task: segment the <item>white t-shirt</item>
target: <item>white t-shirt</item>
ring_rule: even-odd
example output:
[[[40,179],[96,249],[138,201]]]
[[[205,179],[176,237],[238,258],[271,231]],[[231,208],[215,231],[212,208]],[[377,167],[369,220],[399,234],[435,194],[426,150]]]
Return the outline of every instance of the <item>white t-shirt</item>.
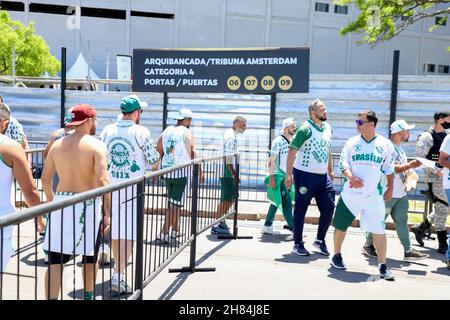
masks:
[[[99,139],[107,144],[108,152],[107,169],[109,177],[113,183],[144,175],[146,164],[153,164],[157,162],[159,158],[159,154],[157,151],[156,146],[151,137],[150,131],[146,128],[136,124],[130,120],[121,120],[107,126],[102,131]]]
[[[407,171],[400,173],[396,173],[394,176],[393,194],[393,198],[401,198],[407,195],[404,184],[404,182],[407,176]],[[406,164],[407,162],[407,157],[405,152],[404,151],[401,146],[396,145],[392,142],[394,154],[393,152],[394,167],[395,165],[399,165]]]
[[[180,125],[181,126],[170,126],[163,131],[162,136],[162,145],[164,153],[162,160],[161,166],[163,169],[187,162],[191,161],[191,157],[188,152],[186,148],[186,143],[187,137],[190,131],[188,128]]]
[[[287,157],[289,149],[289,145],[290,143],[288,139],[282,135],[279,136],[273,140],[270,155],[272,158],[273,156],[275,160],[274,168],[274,172],[275,174],[278,170],[278,169],[284,172],[286,172],[286,167]]]
[[[443,141],[443,142],[441,145],[440,150],[441,152],[445,152],[446,154],[450,155],[450,135],[447,135]],[[449,169],[445,167],[444,169],[443,178],[443,185],[444,189],[450,189],[450,171]]]
[[[360,193],[365,195],[369,195],[374,193],[383,194],[382,179],[382,175],[389,175],[394,172],[393,159],[393,145],[389,140],[377,134],[371,141],[366,141],[360,134],[349,139],[345,144],[340,157],[340,168],[342,172],[346,169],[350,170],[354,176],[362,180],[365,186],[356,189],[345,179],[342,192]]]

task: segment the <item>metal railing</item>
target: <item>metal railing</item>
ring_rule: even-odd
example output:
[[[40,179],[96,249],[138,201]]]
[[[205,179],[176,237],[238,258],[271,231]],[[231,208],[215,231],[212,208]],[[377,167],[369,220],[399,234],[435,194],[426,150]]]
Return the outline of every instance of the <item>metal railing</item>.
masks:
[[[269,154],[269,150],[265,149],[249,149],[247,150],[240,150],[240,176],[241,180],[239,192],[239,200],[249,202],[267,202],[266,193],[266,186],[264,183],[264,179],[267,174],[267,166]],[[421,176],[416,188],[407,193],[410,201],[410,206],[409,213],[422,214],[425,218],[432,210],[432,205],[429,200],[423,193],[427,189],[427,185],[423,180]],[[43,167],[43,148],[26,151],[31,156],[31,163],[33,170],[33,174],[42,196],[43,195],[41,183],[39,178]],[[340,193],[344,179],[339,169],[339,153],[332,153],[335,174],[334,183],[337,195]],[[203,157],[213,157],[218,155],[218,149],[205,147],[199,149],[199,154]],[[21,197],[16,197],[17,204],[24,204]],[[41,143],[40,146],[45,146],[46,142],[34,142]],[[413,160],[413,157],[409,157],[408,161]],[[315,200],[311,203],[315,206]]]
[[[4,216],[0,219],[1,247],[0,299],[90,299],[94,297],[98,299],[142,299],[143,289],[177,256],[189,245],[191,250],[189,266],[179,271],[213,271],[196,268],[196,237],[216,224],[234,214],[234,223],[230,237],[237,240],[237,194],[239,189],[238,180],[224,177],[224,164],[226,159],[232,159],[232,164],[239,176],[239,162],[236,155],[231,155],[226,158],[222,156],[196,159],[187,163],[150,173],[118,183],[78,194],[56,193],[54,201]],[[45,235],[41,237],[36,232],[37,218],[44,216],[46,221]],[[117,294],[117,280],[122,280],[129,285],[128,294]],[[108,202],[111,208],[110,232],[105,233],[102,226],[108,225],[105,214]],[[113,257],[113,263],[104,264],[106,256]],[[97,271],[97,257],[101,260]],[[107,241],[111,247],[105,250]],[[14,252],[11,245],[17,248]]]

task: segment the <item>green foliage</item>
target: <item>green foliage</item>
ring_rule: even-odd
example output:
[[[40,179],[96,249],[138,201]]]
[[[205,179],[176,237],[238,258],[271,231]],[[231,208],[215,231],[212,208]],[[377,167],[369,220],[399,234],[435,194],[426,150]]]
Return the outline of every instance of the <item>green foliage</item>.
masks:
[[[46,72],[53,76],[55,76],[61,67],[60,63],[56,57],[52,56],[48,47],[44,39],[40,36],[35,34],[35,29],[32,23],[27,27],[23,25],[20,21],[12,20],[6,11],[0,9],[0,75],[12,75],[12,55],[13,45],[15,48],[16,76],[41,76]]]
[[[340,5],[354,5],[359,11],[359,16],[345,27],[341,29],[341,34],[345,35],[350,33],[363,34],[362,43],[367,43],[373,46],[377,44],[391,39],[400,33],[409,26],[420,20],[437,16],[442,17],[441,22],[447,21],[450,13],[450,0],[334,0],[334,3]],[[430,28],[430,32],[439,27],[437,24]]]

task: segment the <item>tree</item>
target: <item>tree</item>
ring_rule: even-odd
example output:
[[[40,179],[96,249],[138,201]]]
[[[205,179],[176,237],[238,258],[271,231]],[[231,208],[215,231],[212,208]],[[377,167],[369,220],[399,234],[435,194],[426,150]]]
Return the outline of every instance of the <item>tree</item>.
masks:
[[[12,75],[12,57],[13,45],[15,49],[16,76],[41,76],[45,73],[55,76],[61,67],[60,63],[50,52],[50,50],[44,39],[40,36],[35,34],[35,29],[32,22],[27,28],[20,21],[12,20],[6,11],[0,9],[0,75]]]
[[[391,39],[399,34],[409,26],[423,19],[434,17],[440,17],[435,25],[430,28],[430,32],[439,26],[439,24],[444,24],[447,20],[450,13],[450,0],[335,0],[334,2],[339,5],[353,4],[360,10],[360,14],[356,19],[341,30],[341,34],[345,35],[349,33],[366,33],[360,43],[368,43],[373,47],[380,43]]]

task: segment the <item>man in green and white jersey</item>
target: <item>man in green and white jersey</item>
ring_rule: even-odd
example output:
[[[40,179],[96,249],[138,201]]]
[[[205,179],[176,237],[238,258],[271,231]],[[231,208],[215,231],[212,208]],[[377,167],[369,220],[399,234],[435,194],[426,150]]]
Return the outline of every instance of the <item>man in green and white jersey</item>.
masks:
[[[364,231],[373,233],[374,243],[378,257],[378,266],[381,277],[387,280],[393,280],[394,276],[386,265],[386,258],[387,242],[385,232],[385,203],[392,198],[394,174],[393,155],[393,145],[389,140],[377,134],[375,129],[378,121],[375,111],[368,110],[359,113],[356,121],[357,129],[360,134],[347,140],[341,153],[340,162],[340,169],[345,177],[341,195],[337,204],[333,221],[335,229],[334,238],[334,255],[331,260],[331,265],[338,269],[346,269],[341,253],[342,244],[348,228],[359,214],[360,216],[360,226]],[[387,179],[387,189],[383,196],[383,174]]]
[[[333,168],[331,150],[331,145],[332,131],[331,127],[327,122],[327,111],[326,106],[321,100],[317,99],[309,105],[309,119],[302,124],[295,134],[289,147],[286,169],[286,174],[285,185],[289,190],[292,183],[292,173],[294,178],[295,190],[295,205],[293,221],[294,229],[294,247],[291,252],[301,256],[309,256],[310,252],[305,248],[303,240],[303,230],[306,213],[312,199],[315,198],[320,214],[319,226],[316,238],[313,244],[320,254],[328,256],[329,254],[325,241],[325,237],[331,222],[335,205],[335,190],[333,184],[334,173]]]
[[[191,110],[184,108],[180,109],[176,117],[177,123],[175,126],[170,126],[166,128],[158,139],[157,148],[160,155],[162,169],[173,167],[190,161],[196,157],[194,136],[190,128],[192,122],[193,114]],[[185,189],[188,182],[188,167],[171,172],[164,176],[168,197],[168,208],[162,229],[157,238],[164,243],[169,243],[171,238],[175,239],[181,235],[179,229],[179,221],[181,213],[181,209],[184,205],[185,195]],[[199,179],[203,182],[203,173],[199,165]],[[169,236],[170,227],[173,230]]]
[[[233,156],[226,156],[223,165],[223,174],[221,178],[221,198],[216,211],[215,220],[220,218],[229,211],[235,201],[238,197],[237,183],[239,183],[239,178],[235,169]],[[243,116],[238,116],[234,119],[232,128],[227,129],[224,134],[223,141],[220,152],[223,156],[236,154],[238,152],[237,145],[237,135],[241,134],[247,129],[247,121]],[[212,234],[230,234],[229,228],[224,220],[219,223],[216,223],[211,229]]]
[[[284,184],[284,182],[286,175],[286,162],[289,149],[289,145],[296,130],[296,123],[294,118],[285,118],[282,123],[281,134],[272,141],[272,146],[269,161],[269,175],[264,179],[267,186],[267,197],[270,203],[271,203],[267,214],[262,233],[272,235],[280,233],[273,229],[273,221],[279,208],[282,212],[288,225],[289,230],[293,230],[292,219],[292,203],[291,190],[288,190]]]
[[[390,139],[393,145],[394,155],[393,153],[395,173],[393,188],[393,196],[391,200],[386,203],[386,217],[390,214],[393,220],[398,237],[404,249],[404,260],[417,260],[427,258],[429,255],[413,249],[410,238],[408,224],[408,216],[409,204],[405,185],[409,171],[420,166],[421,163],[417,160],[407,161],[407,157],[405,152],[401,146],[401,143],[408,142],[410,130],[414,128],[414,125],[410,125],[404,120],[397,120],[391,124],[390,129],[391,134]],[[363,248],[363,254],[370,257],[376,257],[377,253],[373,243],[373,235],[370,233],[366,233],[366,242]]]

